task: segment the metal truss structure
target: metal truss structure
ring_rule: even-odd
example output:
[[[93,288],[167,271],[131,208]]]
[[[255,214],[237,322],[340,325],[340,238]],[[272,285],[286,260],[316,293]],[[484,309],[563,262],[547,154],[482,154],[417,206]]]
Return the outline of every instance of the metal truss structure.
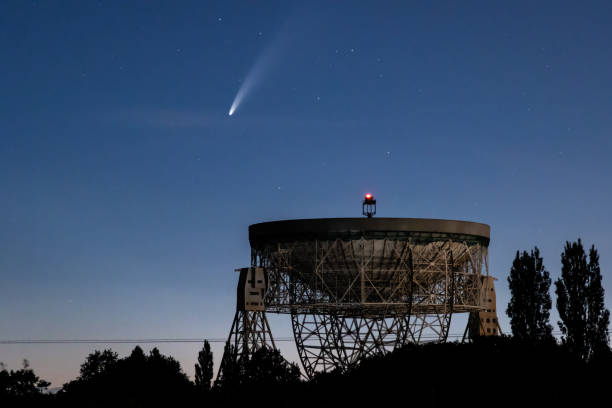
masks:
[[[247,360],[258,350],[265,347],[273,349],[276,348],[265,312],[261,311],[257,311],[237,310],[232,325],[220,367],[217,376],[217,382],[223,382],[224,375],[226,369],[225,365],[229,358],[238,363],[241,361]]]
[[[245,311],[236,312],[228,340],[228,343],[234,346],[236,355],[240,358],[248,358],[257,350],[264,347],[275,348],[274,342],[268,321],[264,312],[260,311]]]
[[[220,368],[217,377],[217,381],[223,382],[227,362],[231,360],[236,363],[250,359],[257,350],[265,347],[275,349],[275,345],[265,311],[264,299],[267,288],[267,278],[263,268],[243,268],[236,271],[240,272],[237,288],[236,311],[227,342]]]
[[[482,276],[488,276],[487,254],[489,227],[482,224],[439,220],[363,218],[279,221],[250,226],[251,267],[265,270],[267,285],[264,299],[265,311],[290,315],[298,354],[307,376],[312,377],[316,372],[349,368],[365,357],[390,351],[409,342],[446,341],[452,314],[483,311],[481,300]],[[265,338],[252,339],[254,345],[265,344]]]

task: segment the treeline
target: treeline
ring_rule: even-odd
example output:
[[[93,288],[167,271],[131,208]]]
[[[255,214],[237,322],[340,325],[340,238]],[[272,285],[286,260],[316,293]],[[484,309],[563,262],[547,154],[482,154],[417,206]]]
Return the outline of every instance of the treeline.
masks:
[[[162,355],[155,349],[146,354],[137,346],[128,357],[120,358],[111,350],[97,351],[89,355],[82,365],[79,377],[68,383],[55,395],[45,394],[28,386],[20,390],[26,394],[3,395],[1,407],[30,405],[54,407],[113,407],[182,406],[221,407],[245,405],[274,407],[405,406],[447,407],[452,406],[568,406],[590,406],[607,397],[611,357],[601,354],[586,361],[556,342],[525,342],[509,336],[480,338],[470,343],[432,343],[421,345],[409,344],[388,354],[370,357],[351,370],[321,374],[309,381],[302,381],[296,367],[286,362],[277,350],[260,349],[250,360],[242,362],[229,381],[214,383],[208,373],[195,382],[190,381],[173,358]],[[37,388],[36,378],[25,381]]]
[[[511,295],[507,309],[513,336],[475,338],[469,343],[433,343],[421,345],[410,344],[385,355],[372,356],[351,369],[320,374],[308,381],[301,379],[299,367],[286,361],[278,350],[260,349],[248,358],[240,359],[226,346],[222,377],[213,382],[213,354],[206,340],[198,355],[193,383],[185,374],[176,360],[162,354],[155,348],[147,354],[138,346],[124,359],[111,350],[96,351],[87,356],[76,379],[66,384],[55,394],[45,393],[49,383],[37,377],[25,361],[22,369],[13,372],[0,365],[0,406],[20,406],[83,407],[205,406],[216,407],[247,405],[276,407],[417,405],[430,407],[463,406],[545,406],[562,405],[590,406],[607,399],[609,372],[612,367],[612,355],[608,342],[609,311],[604,307],[604,293],[598,253],[593,246],[586,254],[582,241],[566,243],[561,259],[561,277],[555,283],[556,304],[560,318],[558,324],[562,334],[559,341],[553,336],[550,321],[552,281],[537,247],[530,251],[517,252],[508,279]]]
[[[0,406],[25,406],[30,405],[58,407],[135,407],[158,406],[188,406],[185,404],[198,404],[202,406],[225,406],[228,401],[246,401],[250,398],[260,399],[257,394],[263,389],[288,398],[295,388],[303,385],[299,368],[285,360],[278,350],[263,348],[257,351],[249,358],[227,361],[222,381],[213,382],[213,354],[206,340],[197,358],[195,382],[189,380],[176,359],[161,354],[156,347],[147,354],[137,345],[127,357],[119,358],[118,354],[109,349],[90,353],[81,365],[79,375],[76,379],[67,383],[55,394],[46,393],[49,383],[38,378],[28,366],[18,371],[9,371],[3,366],[0,372]]]

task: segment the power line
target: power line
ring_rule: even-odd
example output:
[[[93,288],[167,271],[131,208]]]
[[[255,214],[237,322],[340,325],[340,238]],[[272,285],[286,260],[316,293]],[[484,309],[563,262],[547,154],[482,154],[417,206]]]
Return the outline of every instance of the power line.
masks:
[[[142,338],[138,339],[14,339],[0,340],[0,345],[4,345],[19,344],[23,345],[32,344],[143,344],[166,343],[201,343],[205,340],[211,343],[223,343],[228,340],[224,338]],[[273,340],[276,342],[283,342],[294,341],[294,337],[280,337]],[[421,339],[437,339],[440,337],[432,336],[422,336]],[[448,337],[457,338],[462,337],[462,334],[449,334]]]
[[[14,339],[0,340],[0,345],[57,344],[144,344],[167,343],[203,343],[205,339],[210,343],[223,343],[228,340],[225,338],[215,337],[217,338],[144,338],[122,339]],[[274,339],[275,342],[285,342],[294,341],[294,337],[279,337]],[[447,338],[463,338],[463,333],[449,333]],[[440,339],[436,336],[421,336],[420,339],[425,340],[429,340]],[[560,331],[553,331],[552,334],[558,336],[562,334]],[[612,330],[607,332],[612,335]]]
[[[222,338],[142,338],[138,339],[16,339],[0,340],[0,345],[4,344],[8,345],[9,344],[129,344],[174,343],[202,343],[205,339],[210,343],[221,343],[226,341],[228,339]],[[292,341],[294,338],[277,338],[273,341]]]

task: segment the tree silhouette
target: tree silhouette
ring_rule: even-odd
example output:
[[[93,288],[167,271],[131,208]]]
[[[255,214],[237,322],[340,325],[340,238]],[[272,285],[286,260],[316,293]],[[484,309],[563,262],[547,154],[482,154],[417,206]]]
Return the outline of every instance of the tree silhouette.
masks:
[[[279,350],[262,347],[253,353],[250,359],[246,361],[245,374],[247,383],[261,385],[272,385],[274,386],[295,384],[300,382],[301,373],[298,366],[287,361],[281,354]]]
[[[219,370],[219,374],[214,384],[215,388],[226,389],[234,388],[240,385],[244,379],[244,365],[242,361],[242,356],[238,356],[236,348],[228,342],[226,342],[222,359]]]
[[[89,380],[96,376],[105,372],[114,366],[118,360],[118,354],[109,349],[106,349],[101,352],[97,350],[87,356],[85,362],[81,365],[79,378],[83,380]]]
[[[205,340],[202,350],[198,354],[198,363],[195,364],[195,384],[197,389],[206,392],[210,391],[213,374],[213,354],[211,351],[209,342]]]
[[[279,350],[263,347],[255,351],[251,356],[246,355],[238,355],[234,346],[227,343],[225,349],[221,370],[221,374],[215,383],[215,388],[225,391],[231,391],[241,387],[275,387],[285,385],[294,385],[300,382],[301,374],[298,366],[285,360],[281,355]]]
[[[29,399],[41,397],[43,393],[50,384],[50,383],[39,378],[30,367],[28,361],[23,359],[23,368],[19,370],[6,370],[4,364],[0,363],[0,402],[4,400]]]
[[[140,346],[136,346],[132,351],[130,355],[127,359],[127,361],[129,361],[135,364],[143,364],[146,360],[146,356],[144,352]]]
[[[535,342],[552,341],[552,327],[549,322],[550,311],[552,303],[549,292],[551,281],[549,274],[544,267],[543,260],[536,246],[530,253],[517,251],[508,279],[509,286],[511,293],[511,298],[506,311],[511,320],[511,326],[513,334],[518,340]]]
[[[179,363],[174,358],[162,355],[157,348],[152,349],[147,356],[140,347],[136,346],[128,357],[116,359],[116,354],[109,350],[102,352],[97,351],[89,355],[81,367],[81,374],[77,379],[66,384],[58,395],[60,406],[156,406],[163,404],[170,406],[186,404],[193,397],[193,385],[182,371]]]
[[[559,326],[563,335],[562,342],[568,349],[584,359],[589,359],[596,353],[608,349],[608,334],[609,312],[603,307],[604,292],[601,283],[601,274],[599,266],[599,258],[594,246],[590,250],[588,262],[581,240],[579,238],[577,242],[567,242],[562,257],[562,269],[561,278],[556,281],[557,307],[561,319]]]
[[[589,283],[587,290],[588,311],[587,316],[587,334],[586,336],[590,351],[590,357],[596,354],[609,352],[609,336],[608,332],[610,313],[605,307],[604,302],[604,290],[602,286],[602,277],[599,264],[599,257],[598,253],[593,244],[589,251],[589,261],[588,265]]]

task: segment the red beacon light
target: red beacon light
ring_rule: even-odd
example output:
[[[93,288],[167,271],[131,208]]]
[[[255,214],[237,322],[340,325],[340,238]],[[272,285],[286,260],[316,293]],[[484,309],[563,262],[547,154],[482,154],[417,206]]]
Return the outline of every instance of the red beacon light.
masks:
[[[371,193],[367,193],[363,201],[362,206],[362,214],[367,217],[370,218],[374,215],[376,214],[376,201]]]

